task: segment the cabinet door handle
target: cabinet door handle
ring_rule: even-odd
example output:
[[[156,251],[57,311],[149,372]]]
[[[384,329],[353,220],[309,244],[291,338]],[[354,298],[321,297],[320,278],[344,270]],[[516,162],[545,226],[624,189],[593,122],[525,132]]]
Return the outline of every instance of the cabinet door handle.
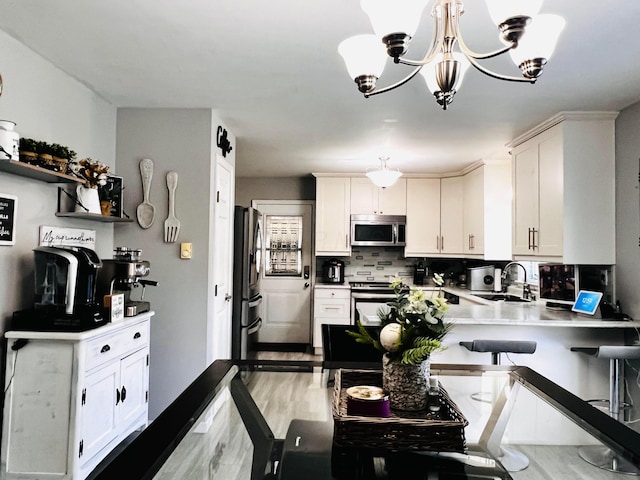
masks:
[[[116,405],[118,405],[120,401],[120,393],[119,389],[116,389]]]
[[[440,247],[443,252],[444,249],[444,236],[441,236],[441,243]]]
[[[107,344],[106,344],[101,348],[100,353],[104,353],[110,351],[110,346]]]
[[[537,229],[533,228],[531,230],[531,247],[534,251],[537,247],[538,249],[538,245],[536,243],[536,230]]]
[[[126,398],[127,393],[126,390],[125,386],[122,386],[121,391],[121,401],[124,402]]]
[[[136,332],[133,337],[133,339],[137,339],[141,337],[141,336],[140,332]]]
[[[528,249],[531,250],[532,246],[531,235],[532,237],[532,229],[530,228],[528,228]]]

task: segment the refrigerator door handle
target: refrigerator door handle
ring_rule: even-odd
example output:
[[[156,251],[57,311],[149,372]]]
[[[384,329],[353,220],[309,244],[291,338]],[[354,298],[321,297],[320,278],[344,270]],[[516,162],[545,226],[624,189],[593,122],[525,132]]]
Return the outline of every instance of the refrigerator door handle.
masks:
[[[255,307],[261,304],[262,300],[262,296],[260,295],[253,300],[248,302],[248,307],[251,308]]]
[[[247,327],[247,333],[248,335],[255,334],[261,328],[262,324],[262,320],[263,319],[259,318]]]

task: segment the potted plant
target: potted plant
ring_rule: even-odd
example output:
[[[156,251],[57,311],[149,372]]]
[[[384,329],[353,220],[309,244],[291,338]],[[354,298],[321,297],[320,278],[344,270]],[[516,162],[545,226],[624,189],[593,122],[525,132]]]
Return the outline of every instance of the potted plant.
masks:
[[[59,171],[62,173],[66,173],[68,168],[69,162],[72,162],[76,158],[76,153],[68,147],[55,143],[50,146],[49,150],[53,158],[52,161],[54,165],[58,167]]]
[[[426,407],[430,361],[431,354],[444,349],[442,341],[453,325],[444,321],[444,317],[449,306],[442,293],[443,275],[434,274],[434,282],[439,288],[429,296],[423,290],[409,287],[398,277],[392,278],[390,285],[396,296],[395,300],[378,309],[378,314],[382,327],[373,335],[357,321],[357,331],[347,331],[357,342],[371,344],[383,353],[383,387],[389,394],[392,408],[407,410],[420,410]]]
[[[21,137],[19,140],[19,160],[34,165],[38,165],[38,141],[31,138]]]

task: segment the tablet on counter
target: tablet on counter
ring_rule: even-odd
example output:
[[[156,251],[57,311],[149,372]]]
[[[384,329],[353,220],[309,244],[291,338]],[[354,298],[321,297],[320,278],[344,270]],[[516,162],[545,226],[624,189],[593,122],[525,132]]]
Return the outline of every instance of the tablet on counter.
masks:
[[[603,295],[603,292],[596,292],[592,291],[580,290],[572,307],[572,311],[588,315],[594,315],[597,310]]]

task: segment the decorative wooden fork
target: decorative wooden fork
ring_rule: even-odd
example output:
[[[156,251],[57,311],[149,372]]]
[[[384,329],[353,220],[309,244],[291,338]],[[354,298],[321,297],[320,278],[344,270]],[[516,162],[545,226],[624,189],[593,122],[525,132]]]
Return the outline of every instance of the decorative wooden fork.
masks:
[[[175,214],[175,191],[177,186],[178,174],[173,171],[167,172],[166,180],[169,193],[169,213],[167,218],[164,223],[164,241],[171,244],[177,240],[180,228],[180,223]]]

